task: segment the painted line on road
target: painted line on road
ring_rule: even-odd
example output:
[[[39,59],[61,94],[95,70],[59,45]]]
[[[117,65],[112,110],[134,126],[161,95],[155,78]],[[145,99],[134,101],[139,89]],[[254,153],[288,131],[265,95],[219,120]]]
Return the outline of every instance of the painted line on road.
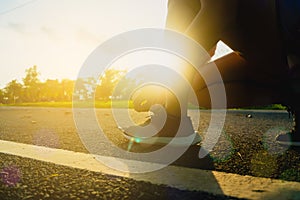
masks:
[[[150,182],[154,184],[162,184],[183,190],[198,191],[203,191],[215,194],[224,195],[241,198],[254,199],[295,199],[300,197],[300,182],[291,182],[267,178],[261,178],[214,171],[203,170],[176,166],[168,166],[160,170],[154,172],[141,174],[133,174],[117,171],[107,167],[95,159],[95,155],[45,147],[32,145],[0,140],[0,153],[8,154],[52,163],[65,166],[113,175],[131,178],[138,181],[143,181]],[[147,166],[159,164],[136,161],[132,160],[133,164]],[[119,162],[121,160],[113,157],[101,156],[104,159],[109,162]]]

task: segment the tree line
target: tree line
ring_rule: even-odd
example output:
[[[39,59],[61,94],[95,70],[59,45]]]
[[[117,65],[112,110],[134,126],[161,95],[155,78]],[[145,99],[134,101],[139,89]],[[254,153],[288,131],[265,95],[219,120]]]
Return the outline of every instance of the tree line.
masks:
[[[128,95],[132,88],[136,87],[137,83],[133,80],[124,76],[126,71],[111,69],[106,70],[104,74],[97,80],[94,78],[87,78],[74,80],[64,79],[60,80],[54,79],[48,79],[43,82],[39,79],[40,74],[37,69],[37,65],[29,68],[25,71],[26,73],[24,78],[22,78],[22,82],[19,82],[15,79],[6,84],[4,88],[0,89],[0,103],[5,104],[11,104],[33,102],[61,102],[72,101],[74,96],[77,100],[83,100],[83,101],[92,99],[99,100],[122,99]],[[73,90],[76,83],[76,91]],[[118,85],[122,85],[122,87],[115,87]]]

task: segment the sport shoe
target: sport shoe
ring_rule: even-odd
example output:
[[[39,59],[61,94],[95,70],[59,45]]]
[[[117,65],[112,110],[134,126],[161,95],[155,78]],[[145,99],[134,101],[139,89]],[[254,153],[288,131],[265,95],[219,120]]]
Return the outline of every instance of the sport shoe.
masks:
[[[300,140],[296,138],[295,140],[293,137],[295,134],[294,132],[289,132],[289,133],[278,135],[276,138],[276,140],[279,144],[289,146],[300,147]]]
[[[201,138],[199,134],[194,129],[190,117],[184,116],[182,120],[178,117],[167,114],[163,108],[158,108],[160,109],[151,110],[153,113],[148,120],[144,123],[138,126],[133,126],[123,129],[124,136],[129,140],[133,140],[137,143],[150,144],[160,144],[165,145],[170,143],[175,146],[186,146],[195,144],[200,142]]]
[[[288,110],[292,115],[293,117],[293,129],[289,132],[285,134],[278,135],[276,138],[276,140],[279,144],[284,145],[299,147],[298,146],[300,147],[300,132],[299,128],[300,120],[300,111]]]

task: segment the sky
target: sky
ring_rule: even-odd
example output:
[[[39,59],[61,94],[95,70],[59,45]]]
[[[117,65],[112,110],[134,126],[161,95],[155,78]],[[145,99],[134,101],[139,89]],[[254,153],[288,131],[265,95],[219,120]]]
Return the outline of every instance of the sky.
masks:
[[[115,35],[134,29],[151,27],[160,28],[164,28],[167,9],[167,0],[0,0],[0,88],[3,88],[10,80],[17,79],[20,83],[25,75],[25,70],[32,66],[36,65],[41,75],[41,79],[60,79],[64,78],[75,79],[84,61],[93,50],[103,42]]]
[[[25,70],[36,65],[42,81],[49,79],[76,79],[79,71],[84,62],[93,50],[105,41],[116,35],[124,32],[141,28],[164,28],[167,14],[167,0],[0,0],[0,88],[4,88],[6,84],[15,78],[22,84],[22,78],[25,77]],[[138,65],[141,63],[132,62],[134,58],[124,59],[115,63],[120,68],[130,65]],[[134,57],[140,59],[144,65],[147,56],[139,54]],[[154,58],[161,61],[163,65],[166,59],[164,54]],[[147,57],[153,57],[153,53]]]

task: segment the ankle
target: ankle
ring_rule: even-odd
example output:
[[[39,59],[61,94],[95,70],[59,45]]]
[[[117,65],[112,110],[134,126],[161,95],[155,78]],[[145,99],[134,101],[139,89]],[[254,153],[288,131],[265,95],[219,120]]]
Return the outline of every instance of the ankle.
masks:
[[[178,99],[169,99],[166,103],[165,107],[166,111],[168,114],[176,117],[180,117],[181,116],[181,112],[180,105],[177,100]]]

